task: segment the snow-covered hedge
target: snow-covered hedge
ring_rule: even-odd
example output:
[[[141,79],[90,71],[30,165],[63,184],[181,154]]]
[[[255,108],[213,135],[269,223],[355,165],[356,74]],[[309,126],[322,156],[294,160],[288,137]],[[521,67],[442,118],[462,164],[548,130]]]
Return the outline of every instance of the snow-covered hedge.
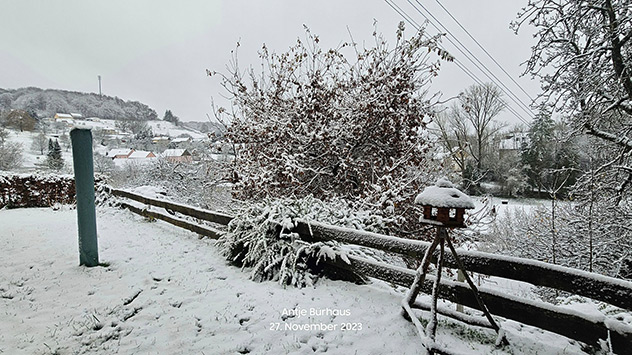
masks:
[[[71,175],[58,175],[17,174],[13,175],[0,175],[0,208],[41,207],[49,207],[56,203],[71,204],[75,202],[75,188],[74,177]]]
[[[300,287],[314,284],[315,276],[310,273],[310,266],[317,264],[322,259],[346,258],[345,253],[350,250],[335,242],[311,243],[301,240],[297,233],[292,232],[296,219],[311,220],[352,228],[376,232],[383,232],[387,221],[380,217],[363,212],[355,212],[342,201],[338,201],[325,203],[309,196],[301,199],[278,199],[252,204],[238,213],[236,218],[228,225],[228,231],[217,242],[223,254],[232,262],[252,269],[250,278],[257,281],[274,280],[284,285],[288,284]]]

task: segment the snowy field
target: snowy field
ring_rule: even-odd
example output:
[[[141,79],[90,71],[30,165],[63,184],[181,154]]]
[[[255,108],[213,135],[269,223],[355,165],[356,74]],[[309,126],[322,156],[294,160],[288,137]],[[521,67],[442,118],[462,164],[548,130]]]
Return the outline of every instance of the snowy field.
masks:
[[[150,128],[151,128],[154,135],[162,136],[177,137],[184,134],[189,135],[194,139],[203,139],[207,138],[207,135],[198,131],[183,127],[177,126],[169,122],[161,120],[155,120],[151,121],[145,121]],[[81,127],[106,129],[113,130],[117,130],[116,124],[116,120],[112,120],[97,118],[89,118],[86,120],[76,121]]]
[[[20,170],[25,170],[48,169],[47,160],[48,144],[47,142],[46,147],[44,150],[44,154],[40,154],[40,152],[33,149],[32,144],[34,138],[41,133],[39,132],[26,132],[28,131],[21,132],[14,130],[8,130],[9,134],[7,138],[7,142],[16,142],[21,144],[23,149],[22,154],[23,159]],[[72,153],[71,149],[66,149],[66,147],[62,147],[62,157],[66,166],[72,166]],[[47,135],[46,138],[52,138],[54,135]]]
[[[347,354],[418,354],[421,346],[413,326],[401,317],[399,304],[404,293],[380,282],[364,285],[322,279],[312,288],[285,288],[273,282],[258,283],[248,280],[247,273],[227,264],[214,246],[214,242],[162,222],[150,222],[126,211],[103,207],[98,209],[99,250],[102,267],[88,268],[78,266],[76,211],[64,206],[61,210],[39,209],[0,210],[0,354],[85,354],[89,353],[156,354],[309,354],[314,353]],[[438,341],[454,351],[469,354],[583,354],[579,344],[562,337],[511,322],[502,322],[511,345],[499,350],[494,348],[495,333],[444,319],[439,324]]]

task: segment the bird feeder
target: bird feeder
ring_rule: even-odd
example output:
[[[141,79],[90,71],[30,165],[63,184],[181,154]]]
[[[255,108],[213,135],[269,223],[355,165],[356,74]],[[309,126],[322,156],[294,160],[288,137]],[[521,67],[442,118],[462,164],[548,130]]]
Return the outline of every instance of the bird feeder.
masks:
[[[474,204],[471,198],[459,190],[449,181],[445,179],[439,179],[434,186],[426,187],[416,198],[414,203],[422,205],[423,209],[423,215],[420,219],[421,223],[454,228],[460,228],[465,227],[464,222],[464,214],[466,209],[474,209]]]
[[[403,315],[414,323],[422,339],[423,344],[427,351],[433,354],[437,352],[446,353],[435,347],[435,340],[437,324],[437,307],[441,284],[445,245],[447,245],[458,267],[468,284],[480,309],[484,313],[486,321],[481,320],[482,326],[494,329],[498,335],[497,343],[508,344],[507,339],[480,296],[476,286],[469,276],[454,247],[448,232],[448,228],[464,228],[464,210],[474,208],[474,203],[470,197],[454,187],[452,183],[445,179],[439,179],[434,186],[427,187],[415,198],[415,203],[423,206],[423,214],[420,218],[420,223],[435,225],[437,232],[436,236],[426,250],[420,266],[416,271],[414,280],[405,298],[402,302]],[[415,301],[425,281],[433,255],[438,246],[439,248],[436,264],[436,271],[432,291],[430,308],[431,318],[425,330],[412,309],[418,307]]]

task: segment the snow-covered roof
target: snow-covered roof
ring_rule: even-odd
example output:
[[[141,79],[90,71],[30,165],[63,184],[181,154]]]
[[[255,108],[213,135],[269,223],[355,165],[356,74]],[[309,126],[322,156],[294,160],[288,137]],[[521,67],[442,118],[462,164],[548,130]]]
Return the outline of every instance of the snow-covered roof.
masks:
[[[186,149],[167,149],[161,154],[165,157],[177,157],[185,155],[185,151],[186,152],[188,153]]]
[[[56,112],[55,117],[60,118],[72,118],[74,117],[70,114],[61,113],[57,113]]]
[[[80,113],[70,113],[71,116],[77,118],[81,118],[84,116]]]
[[[518,150],[522,148],[522,146],[528,144],[529,142],[528,134],[523,132],[517,132],[506,136],[500,140],[499,145],[499,149],[504,150]]]
[[[188,142],[192,139],[188,137],[182,137],[180,138],[175,138],[171,140],[171,142],[176,143]]]
[[[135,159],[150,158],[152,158],[148,156],[152,153],[148,151],[133,151],[129,156],[130,159]]]
[[[426,187],[415,199],[415,204],[427,205],[442,208],[461,208],[472,209],[475,207],[471,198],[456,188],[454,186],[449,180],[442,178],[437,180],[434,186]]]
[[[113,149],[106,153],[106,156],[113,157],[119,155],[129,155],[133,150],[129,148],[119,148],[117,149]]]

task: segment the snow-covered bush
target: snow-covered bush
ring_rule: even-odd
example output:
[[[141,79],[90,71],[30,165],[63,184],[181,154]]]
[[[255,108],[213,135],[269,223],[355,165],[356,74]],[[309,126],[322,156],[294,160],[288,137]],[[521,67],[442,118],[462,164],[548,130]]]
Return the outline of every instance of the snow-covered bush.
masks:
[[[215,210],[232,210],[234,202],[231,198],[229,188],[225,186],[228,180],[225,162],[209,160],[190,163],[175,163],[159,158],[150,163],[140,164],[131,160],[119,168],[115,168],[110,171],[109,183],[118,188],[131,188],[148,185],[163,188],[170,199],[178,202]],[[95,168],[101,170],[101,164],[95,164]]]
[[[551,212],[551,208],[542,206],[529,211],[518,208],[509,210],[498,217],[494,224],[485,248],[490,251],[548,262],[579,269],[601,273],[609,276],[628,278],[632,277],[625,268],[632,257],[632,245],[629,228],[629,215],[622,210],[601,205],[595,207],[593,219],[589,229],[587,212],[578,203],[561,203],[556,206],[556,212],[554,218]]]
[[[318,221],[346,227],[379,232],[384,230],[387,221],[379,216],[356,212],[342,201],[338,200],[326,203],[310,196],[300,199],[268,199],[263,202],[251,204],[240,212],[228,226],[228,231],[216,242],[223,254],[232,262],[242,266],[252,268],[250,276],[254,281],[272,280],[300,287],[313,284],[315,278],[310,272],[310,265],[323,259],[334,259],[338,254],[344,261],[346,253],[353,251],[335,242],[327,242],[309,243],[300,239],[300,236],[292,231],[297,219]]]
[[[8,142],[0,144],[0,170],[6,170],[6,171],[14,169],[19,168],[22,163],[23,157],[23,148],[21,143],[15,142]]]
[[[437,46],[438,37],[426,38],[422,30],[411,38],[404,37],[404,27],[401,23],[396,33],[396,45],[391,49],[384,38],[375,32],[375,48],[362,48],[352,43],[345,43],[336,48],[324,49],[319,46],[320,39],[306,28],[306,41],[300,40],[285,53],[271,53],[264,45],[259,54],[262,60],[261,73],[251,69],[245,73],[238,67],[236,54],[226,74],[220,74],[222,82],[234,104],[234,110],[217,109],[219,119],[231,123],[226,136],[238,150],[234,163],[235,193],[239,198],[255,200],[267,197],[303,197],[311,195],[324,200],[341,197],[353,200],[362,200],[377,211],[388,211],[403,218],[397,222],[405,225],[416,218],[411,209],[415,195],[436,178],[432,174],[439,164],[429,160],[429,151],[432,147],[426,129],[433,115],[433,98],[426,94],[426,86],[438,72],[440,59],[451,60],[451,56]],[[432,55],[436,55],[437,61],[431,62]]]

